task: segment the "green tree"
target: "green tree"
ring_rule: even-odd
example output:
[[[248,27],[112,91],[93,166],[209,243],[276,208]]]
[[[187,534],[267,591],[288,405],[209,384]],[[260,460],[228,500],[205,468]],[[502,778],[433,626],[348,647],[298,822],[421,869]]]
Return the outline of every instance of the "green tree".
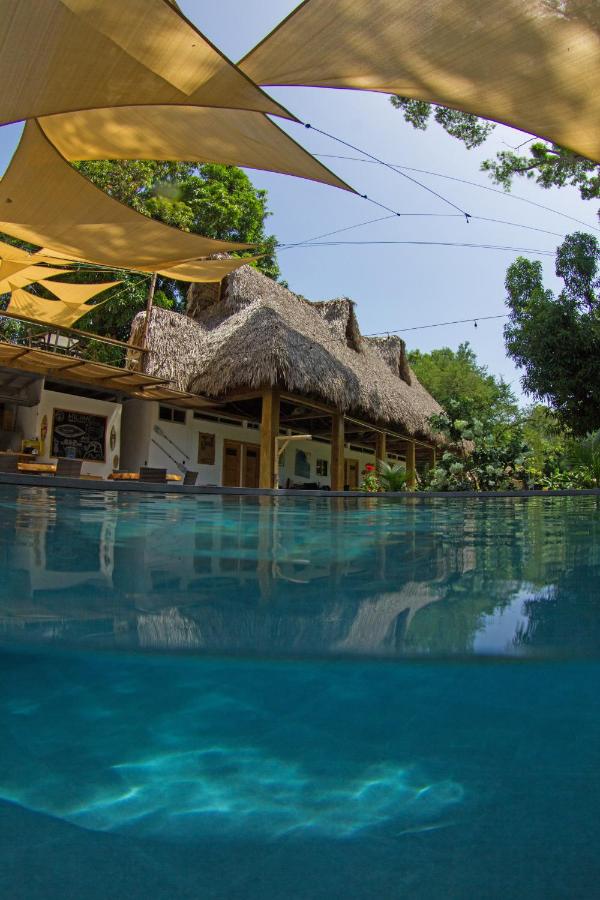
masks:
[[[186,231],[195,232],[214,239],[256,244],[255,254],[264,254],[257,264],[259,269],[272,278],[278,278],[280,273],[275,254],[276,238],[265,231],[265,223],[269,215],[267,192],[254,187],[248,176],[239,168],[226,165],[117,160],[113,161],[86,161],[75,164],[79,171],[108,194],[144,214]]]
[[[577,436],[600,428],[600,368],[598,364],[600,349],[600,246],[596,238],[588,234],[578,232],[567,237],[556,253],[556,274],[564,282],[564,289],[558,294],[544,287],[541,262],[519,257],[508,269],[506,278],[507,300],[510,316],[504,331],[508,354],[524,372],[521,380],[524,390],[539,400],[548,402]]]
[[[560,187],[571,185],[579,189],[582,199],[595,199],[600,197],[600,165],[553,143],[540,140],[529,142],[525,153],[518,153],[519,148],[499,151],[494,159],[485,160],[481,165],[481,170],[488,173],[493,181],[509,191],[516,176],[536,181],[543,188]],[[479,147],[485,142],[495,128],[495,123],[468,113],[449,109],[424,101],[394,96],[391,100],[392,105],[403,113],[404,119],[416,129],[424,130],[435,120],[449,135],[463,142],[468,149]]]
[[[488,429],[504,429],[518,414],[517,401],[509,385],[502,379],[490,374],[486,367],[478,363],[476,355],[468,342],[463,342],[456,351],[446,347],[426,353],[416,350],[409,352],[409,362],[419,380],[445,410],[452,403],[455,408],[456,418],[465,419],[477,418]]]

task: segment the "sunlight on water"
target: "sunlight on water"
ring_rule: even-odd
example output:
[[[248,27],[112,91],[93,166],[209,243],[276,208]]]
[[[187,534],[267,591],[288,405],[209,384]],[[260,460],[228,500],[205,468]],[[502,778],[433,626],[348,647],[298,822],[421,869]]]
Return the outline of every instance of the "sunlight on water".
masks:
[[[96,791],[93,786],[81,788],[69,802],[72,786],[54,777],[8,791],[0,785],[0,797],[35,810],[59,817],[89,829],[109,831],[128,830],[136,834],[171,840],[184,840],[241,834],[271,838],[302,831],[333,838],[347,838],[361,831],[393,822],[400,832],[440,826],[440,817],[463,799],[462,787],[452,781],[424,784],[415,774],[391,764],[374,767],[351,779],[331,777],[327,780],[313,777],[299,765],[264,756],[258,747],[238,748],[214,747],[204,750],[159,755],[111,766],[122,785],[118,790]]]

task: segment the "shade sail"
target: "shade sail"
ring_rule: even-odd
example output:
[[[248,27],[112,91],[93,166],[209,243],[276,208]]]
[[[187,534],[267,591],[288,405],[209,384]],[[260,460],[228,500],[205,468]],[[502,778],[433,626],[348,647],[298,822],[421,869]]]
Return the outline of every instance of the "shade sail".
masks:
[[[63,302],[59,300],[53,301],[35,296],[21,289],[14,288],[6,311],[16,316],[21,316],[45,324],[49,324],[61,327],[70,327],[83,316],[104,303],[109,299],[100,302],[94,306],[78,305]]]
[[[83,284],[41,280],[39,283],[61,300],[68,305],[81,305],[87,302],[95,296],[105,291],[122,283],[121,281],[115,281],[96,284]]]
[[[220,281],[229,274],[243,265],[251,263],[261,257],[247,257],[217,260],[199,260],[159,271],[160,275],[180,281],[201,283],[216,282]]]
[[[34,283],[39,282],[43,279],[47,279],[56,276],[69,273],[70,270],[39,266],[29,266],[19,272],[7,278],[0,281],[0,294],[11,292],[11,285],[16,288],[22,288]],[[50,286],[54,282],[49,282]]]
[[[348,189],[347,185],[319,162],[262,113],[241,110],[172,106],[137,106],[85,111],[42,118],[39,123],[48,137],[65,158],[72,160],[124,159],[143,159],[209,162],[236,165],[293,175]]]
[[[213,46],[175,7],[163,0],[3,0],[0,21],[0,81],[2,88],[0,103],[0,124],[45,115],[82,109],[129,105],[162,104],[194,105],[250,109],[290,117],[289,113],[257,87]]]
[[[30,267],[30,263],[26,260],[18,261],[7,259],[0,259],[0,280],[4,280]]]
[[[27,266],[38,263],[47,262],[50,260],[42,253],[33,253],[29,252],[0,240],[0,259],[20,262],[24,262]],[[57,255],[51,259],[51,264],[63,264],[71,261],[60,260]]]
[[[74,170],[45,137],[37,123],[33,121],[26,124],[19,146],[7,171],[0,183],[0,231],[42,247],[104,265],[132,269],[140,268],[154,270],[225,250],[246,249],[251,245],[212,240],[181,231],[152,220],[111,198]]]
[[[553,141],[594,160],[600,160],[600,14],[597,0],[439,0],[307,0],[244,59],[240,65],[260,85],[306,85],[379,91],[430,101],[505,123]]]

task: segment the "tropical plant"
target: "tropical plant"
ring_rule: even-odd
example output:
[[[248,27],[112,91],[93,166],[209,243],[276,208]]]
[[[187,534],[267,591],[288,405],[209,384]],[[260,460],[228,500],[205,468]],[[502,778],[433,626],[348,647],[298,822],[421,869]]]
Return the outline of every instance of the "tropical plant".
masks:
[[[381,485],[377,474],[376,467],[370,463],[365,465],[362,474],[362,478],[359,490],[371,493],[376,493],[381,491]]]
[[[460,406],[450,401],[446,412],[430,417],[431,428],[446,437],[448,448],[443,454],[437,465],[428,472],[425,478],[425,489],[439,491],[465,491],[512,490],[526,486],[526,467],[528,448],[524,442],[520,428],[514,426],[499,436],[487,430],[482,422],[476,419],[468,420],[453,416]]]
[[[582,474],[584,473],[592,483],[590,486],[600,486],[600,430],[597,430],[574,442],[570,449],[569,460],[574,468],[578,468]]]
[[[377,460],[377,474],[381,487],[384,491],[397,492],[405,489],[408,481],[408,476],[405,465],[399,462],[391,463],[384,460]]]

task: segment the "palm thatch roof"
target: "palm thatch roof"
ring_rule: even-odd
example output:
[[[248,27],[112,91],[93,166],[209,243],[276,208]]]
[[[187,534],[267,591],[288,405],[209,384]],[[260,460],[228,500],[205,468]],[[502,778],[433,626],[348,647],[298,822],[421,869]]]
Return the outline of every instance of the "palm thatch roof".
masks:
[[[419,382],[408,364],[404,341],[397,337],[368,338],[361,335],[352,300],[345,298],[313,303],[289,291],[250,266],[243,266],[224,280],[220,295],[213,295],[209,286],[191,286],[187,309],[195,318],[159,308],[153,309],[148,334],[149,353],[146,358],[146,372],[170,380],[176,388],[222,399],[235,390],[274,386],[333,405],[343,412],[415,437],[438,440],[428,425],[428,417],[442,409]],[[132,340],[137,343],[142,337],[146,313],[139,313],[132,326]]]

